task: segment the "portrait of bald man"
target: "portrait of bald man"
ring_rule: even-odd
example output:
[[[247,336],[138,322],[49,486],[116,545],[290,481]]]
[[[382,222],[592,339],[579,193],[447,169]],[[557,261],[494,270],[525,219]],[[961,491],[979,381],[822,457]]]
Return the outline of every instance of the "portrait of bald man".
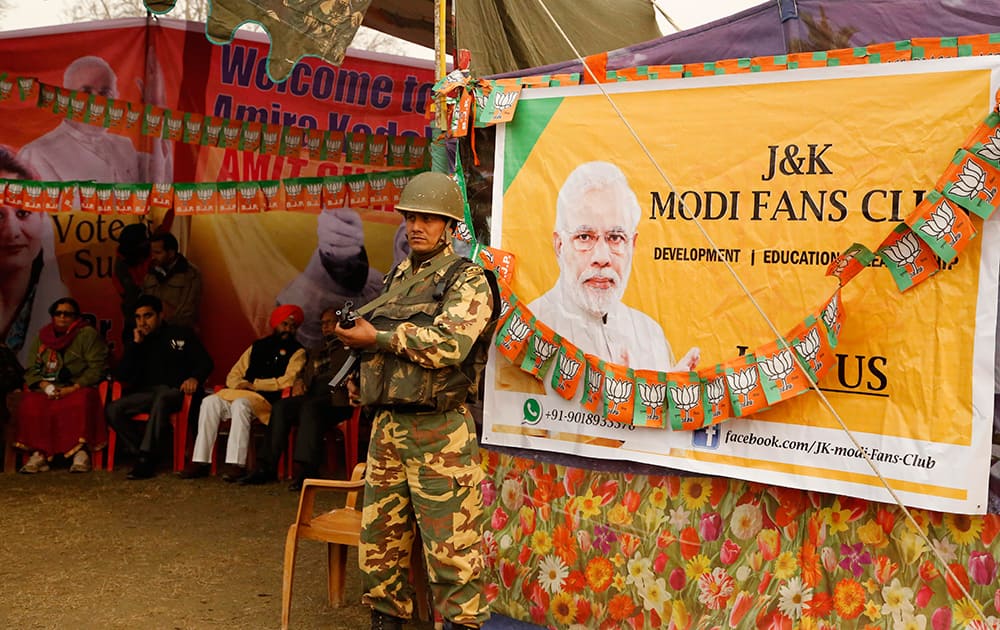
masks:
[[[582,163],[572,171],[561,187],[557,197],[553,244],[560,272],[557,282],[551,289],[529,304],[528,308],[538,319],[585,352],[631,368],[664,371],[693,370],[699,359],[699,350],[693,347],[677,362],[659,323],[641,311],[625,305],[622,301],[630,276],[641,209],[625,175],[617,165],[601,161]]]
[[[93,180],[104,183],[116,182],[127,183],[145,181],[170,181],[172,177],[172,153],[167,140],[150,140],[152,153],[138,152],[129,138],[111,133],[103,127],[65,119],[57,127],[23,146],[18,155],[43,181]],[[96,56],[83,56],[71,62],[64,71],[63,88],[113,98],[119,98],[118,79],[113,69],[103,58]],[[154,63],[150,92],[162,96],[162,80]]]

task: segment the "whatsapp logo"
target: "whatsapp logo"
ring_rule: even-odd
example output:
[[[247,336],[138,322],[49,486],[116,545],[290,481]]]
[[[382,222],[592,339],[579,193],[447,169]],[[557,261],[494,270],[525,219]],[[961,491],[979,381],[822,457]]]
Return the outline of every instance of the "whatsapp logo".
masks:
[[[540,421],[542,414],[541,404],[535,398],[529,398],[524,402],[523,409],[523,414],[524,422],[528,424],[536,424]]]

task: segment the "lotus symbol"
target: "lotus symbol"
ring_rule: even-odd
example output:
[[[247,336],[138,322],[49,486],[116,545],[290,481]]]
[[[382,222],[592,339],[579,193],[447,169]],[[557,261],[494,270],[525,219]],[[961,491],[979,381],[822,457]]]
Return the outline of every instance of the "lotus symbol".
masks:
[[[568,381],[574,378],[578,372],[581,365],[582,364],[578,361],[564,354],[559,356],[559,371],[561,380]]]
[[[256,196],[257,191],[259,190],[257,186],[251,185],[244,186],[238,186],[238,192],[241,197],[245,199],[251,199]]]
[[[141,188],[134,191],[135,196],[140,202],[145,203],[148,198],[150,193],[150,189],[146,188]]]
[[[109,115],[112,123],[118,123],[121,119],[124,114],[124,109],[119,106],[114,106],[109,109]]]
[[[784,392],[792,388],[792,384],[785,379],[792,373],[794,366],[794,358],[789,350],[786,349],[760,361],[761,368],[770,379],[780,384],[779,391]]]
[[[503,92],[496,95],[495,102],[495,109],[499,110],[508,109],[517,99],[519,93],[515,91],[516,92]]]
[[[301,140],[301,136],[297,135],[289,135],[285,137],[286,142],[286,146],[290,148],[298,148]]]
[[[209,201],[213,196],[215,192],[214,187],[210,186],[206,186],[204,187],[199,187],[196,192],[198,197],[200,201],[205,202]]]
[[[472,234],[467,225],[464,221],[458,223],[455,231],[457,237],[461,240],[468,242],[472,240]]]
[[[544,362],[548,360],[554,354],[558,347],[557,345],[539,336],[534,336],[531,341],[534,351],[535,356],[534,363],[534,370],[539,370]]]
[[[142,113],[143,112],[138,111],[134,111],[130,110],[126,115],[126,122],[128,126],[135,125],[138,121]]]
[[[816,361],[820,347],[819,334],[817,328],[813,327],[804,336],[799,339],[799,343],[795,348],[801,358],[812,366],[813,370],[817,372],[822,368],[822,363]]]
[[[28,77],[18,77],[18,83],[21,89],[26,92],[30,90],[32,85],[35,81],[35,79]]]
[[[341,151],[342,141],[339,139],[334,139],[330,138],[326,140],[326,145],[328,154],[333,155],[339,154]]]
[[[838,295],[834,295],[825,308],[821,316],[823,320],[829,328],[834,330],[835,332],[839,332],[839,328],[837,322],[839,315],[839,300]]]
[[[343,187],[343,181],[336,181],[334,182],[325,182],[324,185],[327,194],[333,196],[338,195],[342,191]]]
[[[260,136],[260,131],[251,129],[245,133],[244,137],[247,142],[251,144],[255,143],[259,140]]]
[[[749,393],[758,385],[758,374],[755,368],[750,366],[740,370],[735,370],[731,373],[727,373],[726,378],[731,390],[737,393],[739,402],[741,406],[747,406],[750,402]]]
[[[414,144],[407,146],[407,154],[410,160],[414,160],[423,155],[424,149],[422,146]]]
[[[130,191],[125,188],[116,188],[113,190],[116,201],[123,203],[129,200],[130,195]]]
[[[1000,160],[1000,129],[996,129],[993,133],[983,144],[983,145],[976,154],[995,162]]]
[[[57,104],[59,108],[64,110],[68,107],[69,103],[69,96],[65,94],[59,93],[56,98]],[[7,84],[8,86],[7,92],[9,92],[9,88],[13,86],[11,84]],[[2,88],[0,88],[0,94],[3,94]],[[4,84],[0,83],[0,87]],[[6,93],[3,97],[6,98]]]
[[[367,182],[362,180],[357,180],[348,182],[349,187],[353,193],[360,193],[366,186]]]
[[[194,191],[190,189],[184,189],[180,190],[175,190],[176,196],[185,202],[189,202],[192,199]]]
[[[166,122],[168,130],[171,134],[176,134],[181,128],[183,121],[179,119],[170,118]],[[157,123],[153,122],[154,126]]]
[[[632,381],[609,378],[605,379],[605,393],[608,400],[612,401],[615,404],[609,412],[611,414],[617,414],[619,405],[624,403],[632,398],[633,388],[634,386]]]
[[[201,122],[197,121],[190,121],[190,119],[187,123],[187,131],[189,135],[195,135],[199,133],[201,129]]]
[[[81,184],[79,188],[81,195],[88,197],[94,196],[96,191],[96,185],[92,184]],[[12,189],[13,185],[8,185],[8,189]]]
[[[211,138],[217,138],[221,130],[221,124],[213,124],[209,123],[211,124],[206,125],[206,134]]]
[[[403,177],[393,177],[392,180],[394,187],[400,190],[405,187],[409,180],[409,178]]]
[[[493,254],[489,250],[485,249],[480,252],[480,254],[488,263],[492,264],[495,262]]]
[[[511,308],[511,305],[509,301],[505,300],[501,300],[500,311],[500,317],[505,317]]]
[[[41,193],[41,186],[35,185],[25,185],[25,192],[29,197],[34,198],[38,197]]]
[[[91,117],[99,117],[104,114],[105,109],[105,105],[97,103],[92,103],[90,109],[91,113]]]
[[[646,408],[646,413],[647,419],[655,422],[662,420],[658,411],[662,406],[666,390],[666,385],[662,383],[650,384],[640,383],[638,386],[640,400]]]
[[[909,267],[908,271],[912,278],[922,272],[924,268],[915,262],[920,252],[920,245],[914,233],[908,232],[895,243],[883,249],[883,253],[899,266],[904,268]]]
[[[317,196],[321,194],[322,190],[322,184],[306,184],[305,187],[309,195],[313,196]]]
[[[396,161],[405,154],[406,150],[406,144],[394,143],[390,148],[390,152]]]
[[[349,144],[352,154],[355,155],[361,153],[364,147],[364,141],[351,141]]]
[[[684,413],[688,420],[692,419],[691,410],[699,404],[701,387],[698,383],[684,386],[668,387],[669,391],[675,403]]]
[[[856,252],[853,251],[845,254],[837,260],[834,268],[831,273],[834,276],[839,277],[847,268],[854,259]]]
[[[588,388],[588,399],[594,399],[599,395],[603,385],[604,375],[588,366],[587,374],[588,374],[587,384]]]
[[[10,81],[5,80],[0,82],[0,98],[5,99],[9,96],[11,92],[14,84]]]
[[[171,190],[172,185],[169,183],[154,183],[154,188],[159,194],[164,195],[168,194]]]
[[[263,135],[263,139],[266,147],[272,146],[276,143],[277,139],[277,132],[265,132]]]
[[[511,321],[511,323],[508,329],[508,333],[503,342],[504,347],[509,350],[511,349],[511,344],[515,342],[521,342],[531,333],[531,327],[520,318],[516,318]]]
[[[972,199],[981,192],[984,192],[986,182],[986,171],[978,164],[971,160],[969,160],[964,163],[962,172],[959,175],[958,180],[954,182],[951,191],[954,194]],[[996,188],[985,190],[989,193],[987,199],[991,199],[996,193]]]
[[[59,195],[61,190],[59,186],[46,186],[45,191],[46,195],[51,199],[56,199]]]
[[[486,107],[489,97],[489,92],[478,90],[474,92],[475,103],[477,108],[481,109]]]
[[[227,127],[223,132],[225,139],[226,137],[227,142],[231,142],[235,141],[239,134],[240,129],[231,127]]]
[[[954,210],[947,201],[942,200],[938,207],[933,210],[929,218],[920,226],[920,230],[931,237],[942,240],[952,245],[957,240],[953,231],[956,216]]]
[[[262,185],[261,188],[262,192],[270,199],[277,195],[279,188],[279,184],[270,184],[266,185]]]
[[[231,201],[235,198],[236,194],[236,190],[229,188],[224,188],[219,190],[220,196],[223,200]]]
[[[301,183],[295,182],[286,181],[285,186],[286,194],[293,196],[299,196],[301,193],[302,187]]]
[[[719,404],[726,394],[725,385],[725,381],[723,377],[719,377],[708,381],[705,386],[705,390],[707,398],[712,408],[712,414],[713,418],[721,413]]]
[[[146,117],[149,127],[156,127],[161,121],[162,116],[158,115],[151,114]]]
[[[74,115],[78,115],[82,112],[84,107],[86,103],[84,100],[76,99],[72,99],[72,110]]]
[[[369,184],[372,190],[379,191],[383,190],[388,183],[388,179],[385,177],[371,177],[369,180]]]

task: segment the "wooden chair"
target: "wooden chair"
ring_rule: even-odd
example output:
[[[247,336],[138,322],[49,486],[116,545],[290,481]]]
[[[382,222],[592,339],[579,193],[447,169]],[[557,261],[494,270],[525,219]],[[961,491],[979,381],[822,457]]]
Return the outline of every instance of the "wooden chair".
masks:
[[[304,481],[296,520],[288,529],[285,548],[283,575],[281,625],[282,630],[288,630],[294,568],[299,539],[309,539],[327,543],[328,553],[328,596],[330,605],[334,607],[343,606],[347,564],[348,546],[358,547],[361,528],[361,511],[357,504],[358,494],[364,487],[364,462],[355,465],[350,481],[308,479]],[[418,618],[429,619],[426,570],[423,565],[422,547],[418,533],[415,538],[410,570]],[[313,515],[316,491],[324,488],[346,493],[345,506],[319,515]]]
[[[192,395],[184,394],[181,409],[169,415],[173,430],[173,471],[179,471],[184,470],[188,438],[188,426]],[[103,381],[100,386],[100,395],[102,401],[110,400],[107,396],[109,385],[111,388],[111,400],[116,400],[121,397],[122,393],[121,383],[117,381]],[[108,432],[107,459],[107,470],[112,471],[114,467],[116,444],[117,446],[116,432],[109,425]],[[149,421],[149,413],[141,413],[130,417],[136,421]]]

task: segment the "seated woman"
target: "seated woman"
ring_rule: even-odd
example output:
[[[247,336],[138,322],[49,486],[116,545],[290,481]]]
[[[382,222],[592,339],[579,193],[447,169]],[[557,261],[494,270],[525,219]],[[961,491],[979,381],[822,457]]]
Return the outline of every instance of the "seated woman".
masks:
[[[108,348],[95,329],[81,318],[78,303],[70,297],[57,299],[48,309],[53,321],[41,329],[29,352],[24,379],[28,389],[18,407],[16,447],[33,452],[28,461],[21,469],[22,474],[49,471],[49,462],[56,454],[72,459],[71,472],[85,472],[90,470],[90,458],[87,451],[104,447],[107,440],[107,431],[97,386],[107,372]]]

